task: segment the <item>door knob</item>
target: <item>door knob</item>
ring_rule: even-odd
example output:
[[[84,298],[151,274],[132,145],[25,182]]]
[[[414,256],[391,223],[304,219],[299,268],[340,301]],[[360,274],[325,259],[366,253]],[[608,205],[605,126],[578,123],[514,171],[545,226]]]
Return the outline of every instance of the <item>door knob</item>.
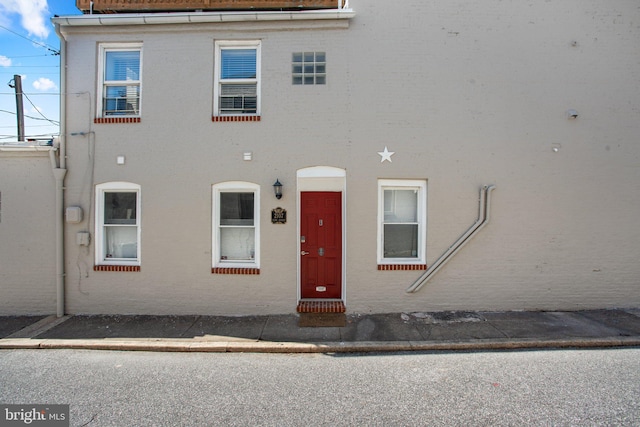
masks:
[[[301,255],[305,256],[303,255],[307,255],[310,253],[307,251],[303,251],[305,250],[301,251]]]

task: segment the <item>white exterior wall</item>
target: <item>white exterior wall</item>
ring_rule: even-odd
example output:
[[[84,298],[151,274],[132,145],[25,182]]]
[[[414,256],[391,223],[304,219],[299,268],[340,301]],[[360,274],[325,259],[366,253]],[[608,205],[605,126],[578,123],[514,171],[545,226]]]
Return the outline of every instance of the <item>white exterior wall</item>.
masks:
[[[633,1],[503,2],[448,2],[351,0],[356,17],[349,21],[243,23],[63,28],[67,42],[67,146],[69,154],[65,204],[84,206],[87,220],[66,227],[67,311],[73,313],[142,313],[261,314],[294,312],[297,298],[297,169],[320,165],[346,169],[346,303],[348,312],[376,312],[465,309],[567,309],[640,306],[640,227],[636,226],[640,203],[640,84],[640,9]],[[404,291],[422,272],[376,270],[377,179],[427,179],[427,259],[429,266],[476,220],[479,187],[494,183],[491,223],[419,292],[410,295]],[[211,185],[233,179],[261,185],[261,263],[259,275],[211,275]],[[127,181],[142,185],[142,263],[140,272],[93,272],[94,247],[77,247],[75,233],[94,230],[94,186],[107,181]],[[260,123],[212,123],[214,40],[262,40],[262,111]],[[130,41],[143,42],[142,121],[135,124],[95,124],[97,42]],[[301,51],[324,51],[327,55],[327,86],[292,86],[291,53]],[[270,210],[278,206],[288,210],[287,225],[270,224]],[[277,202],[271,186],[277,177],[284,185],[284,197]],[[381,162],[378,153],[388,146],[393,162]],[[580,117],[568,121],[565,111],[576,109]],[[117,155],[126,156],[126,165],[116,165]],[[253,161],[243,161],[245,151],[253,152]]]
[[[56,312],[55,239],[55,185],[47,148],[39,147],[40,151],[5,151],[0,148],[0,315],[13,315],[50,314]]]

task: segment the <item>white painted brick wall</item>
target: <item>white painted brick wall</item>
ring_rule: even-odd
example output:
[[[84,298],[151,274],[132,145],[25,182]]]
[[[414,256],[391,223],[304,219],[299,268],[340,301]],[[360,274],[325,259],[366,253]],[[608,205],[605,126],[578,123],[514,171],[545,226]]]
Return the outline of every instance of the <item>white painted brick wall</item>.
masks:
[[[56,311],[55,292],[56,288],[55,273],[54,218],[54,181],[47,152],[29,153],[0,152],[0,315],[33,314],[50,314]]]
[[[640,305],[640,227],[636,227],[640,203],[640,145],[640,88],[630,83],[639,81],[640,10],[633,2],[594,0],[558,2],[448,2],[351,0],[356,15],[347,28],[308,30],[291,27],[281,32],[275,22],[252,29],[252,24],[201,25],[191,28],[155,26],[146,31],[100,28],[94,37],[87,28],[69,31],[69,83],[68,132],[95,131],[95,137],[68,137],[70,167],[65,202],[92,210],[92,184],[122,179],[142,185],[142,265],[140,273],[93,272],[93,247],[88,251],[67,245],[68,305],[70,312],[247,314],[280,313],[295,311],[297,291],[296,169],[319,165],[346,168],[347,273],[346,296],[348,311],[373,312],[464,309],[568,309]],[[403,292],[421,272],[376,270],[377,179],[426,179],[428,183],[428,261],[431,265],[477,218],[478,188],[495,183],[491,223],[416,295]],[[244,180],[261,185],[262,264],[259,276],[211,275],[211,184],[229,180]],[[214,39],[262,39],[262,121],[255,123],[211,123]],[[88,107],[95,109],[96,42],[136,40],[144,43],[142,122],[134,125],[94,125]],[[327,86],[291,86],[291,52],[324,50],[327,54]],[[270,225],[269,212],[278,205],[288,210],[287,225]],[[71,242],[77,231],[94,229],[89,220],[66,229]],[[284,185],[284,198],[276,202],[270,185],[278,178]],[[386,146],[395,153],[392,163],[381,163],[377,153]],[[564,113],[572,107],[580,112],[577,120],[567,120]],[[95,146],[95,169],[88,159],[90,147]],[[254,152],[251,163],[241,160],[244,151]],[[116,166],[116,155],[126,155],[126,165]]]

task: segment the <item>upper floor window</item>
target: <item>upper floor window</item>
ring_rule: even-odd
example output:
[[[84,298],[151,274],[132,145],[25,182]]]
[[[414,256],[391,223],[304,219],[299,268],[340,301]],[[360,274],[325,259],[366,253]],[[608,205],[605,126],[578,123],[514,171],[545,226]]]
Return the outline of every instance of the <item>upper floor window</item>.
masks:
[[[96,256],[96,264],[140,265],[140,241],[141,231],[140,222],[141,214],[140,185],[124,182],[110,182],[96,185],[96,246],[95,250]]]
[[[260,41],[216,41],[215,46],[215,65],[214,77],[215,81],[214,92],[214,116],[227,115],[252,115],[256,116],[260,114]]]
[[[379,180],[378,185],[379,189],[378,262],[382,264],[404,264],[425,263],[426,241],[426,181],[420,180]]]
[[[140,116],[141,85],[142,43],[122,43],[112,44],[100,44],[99,68],[100,74],[97,117]]]
[[[326,82],[326,56],[325,52],[296,52],[292,54],[292,84],[297,85],[305,84],[306,85],[324,85]]]

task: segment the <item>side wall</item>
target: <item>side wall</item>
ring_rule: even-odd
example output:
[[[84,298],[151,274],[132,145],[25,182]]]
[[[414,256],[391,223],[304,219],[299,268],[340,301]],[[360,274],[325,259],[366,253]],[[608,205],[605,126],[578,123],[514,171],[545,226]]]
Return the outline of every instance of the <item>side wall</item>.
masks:
[[[0,152],[0,315],[49,314],[56,312],[55,248],[55,223],[54,219],[55,199],[55,185],[47,151],[33,152]]]
[[[67,227],[67,310],[73,313],[168,313],[251,314],[292,312],[296,307],[298,242],[296,171],[313,165],[346,169],[346,301],[348,312],[374,312],[465,309],[570,309],[640,305],[640,227],[636,224],[640,205],[640,84],[640,9],[631,1],[580,0],[560,2],[442,2],[410,0],[400,6],[387,0],[351,0],[356,16],[348,23],[228,23],[181,26],[88,27],[68,29],[68,149],[66,206],[83,206],[85,222]],[[494,183],[491,223],[417,294],[404,293],[420,271],[378,271],[376,259],[377,183],[378,179],[422,179],[427,181],[427,263],[432,264],[477,218],[479,187]],[[211,275],[211,186],[224,181],[248,181],[261,187],[261,270],[259,275]],[[93,272],[94,248],[75,245],[76,232],[94,230],[94,185],[110,181],[128,181],[142,186],[142,264],[140,272]],[[262,40],[262,116],[260,122],[212,122],[214,40]],[[134,41],[143,43],[142,118],[139,124],[94,124],[98,42]],[[291,85],[291,54],[319,50],[327,54],[327,85],[320,86]],[[287,225],[270,224],[270,211],[277,206],[288,210]],[[271,185],[278,178],[285,186],[282,200],[274,199]],[[379,153],[387,145],[393,162],[382,162]],[[567,118],[569,108],[579,111],[576,120]],[[243,160],[243,152],[252,152],[252,161]],[[116,156],[125,156],[125,165],[117,165]]]

